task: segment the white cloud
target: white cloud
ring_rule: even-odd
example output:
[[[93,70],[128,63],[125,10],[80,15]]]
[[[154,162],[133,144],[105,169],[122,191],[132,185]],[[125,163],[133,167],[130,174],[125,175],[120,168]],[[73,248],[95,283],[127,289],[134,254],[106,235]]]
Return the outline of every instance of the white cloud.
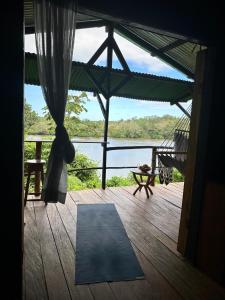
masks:
[[[148,53],[138,47],[119,35],[115,34],[115,38],[118,44],[120,49],[124,56],[127,62],[142,69],[144,73],[145,72],[154,73],[172,70],[172,67],[169,66],[155,57],[153,57]],[[91,29],[81,29],[76,31],[74,52],[73,56],[73,60],[84,62],[88,61],[103,42],[107,36],[104,28],[93,28]],[[30,35],[25,35],[25,52],[31,52],[36,53],[34,34]],[[103,64],[103,60],[105,60],[105,54],[98,61],[98,63]],[[133,70],[136,68],[132,68]]]
[[[75,38],[75,45],[74,49],[73,60],[84,62],[86,62],[89,60],[99,47],[104,41],[107,36],[107,34],[104,29],[105,28],[94,28],[90,29],[81,29],[76,31]]]
[[[144,67],[150,72],[152,71],[157,72],[172,70],[172,68],[157,58],[156,57],[152,57],[151,54],[138,47],[119,35],[115,34],[115,38],[123,54],[126,59],[133,62],[142,67]]]

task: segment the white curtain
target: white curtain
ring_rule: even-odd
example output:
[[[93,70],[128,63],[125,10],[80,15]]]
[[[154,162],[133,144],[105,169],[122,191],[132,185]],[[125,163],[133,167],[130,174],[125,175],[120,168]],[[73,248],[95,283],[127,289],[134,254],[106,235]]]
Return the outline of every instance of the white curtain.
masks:
[[[64,126],[64,117],[69,85],[75,35],[76,15],[76,5],[75,1],[55,0],[34,0],[35,34],[37,53],[39,77],[44,97],[50,113],[56,124],[56,136],[53,142],[48,162],[46,175],[42,193],[42,197],[45,202],[58,202],[65,203],[67,188],[67,170],[66,163],[70,163],[74,160],[75,151],[73,146],[69,139],[67,132]]]

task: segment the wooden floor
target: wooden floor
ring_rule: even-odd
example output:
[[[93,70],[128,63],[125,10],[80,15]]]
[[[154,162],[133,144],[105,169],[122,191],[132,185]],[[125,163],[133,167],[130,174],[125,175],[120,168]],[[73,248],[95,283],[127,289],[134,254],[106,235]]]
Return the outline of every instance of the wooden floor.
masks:
[[[59,204],[49,204],[46,208],[42,202],[28,202],[25,211],[24,272],[24,299],[52,299],[57,300],[78,299],[89,300],[100,299],[104,300],[121,299],[127,300],[164,299],[168,300],[187,299],[217,300],[225,298],[225,291],[198,271],[182,258],[176,250],[182,198],[183,183],[173,183],[166,186],[158,185],[153,188],[154,195],[147,199],[144,192],[138,192],[134,198],[132,194],[136,187],[110,188],[104,191],[99,189],[72,192],[68,193],[65,205]],[[115,203],[117,209],[139,261],[145,274],[144,280],[79,285],[74,284],[76,245],[76,206],[80,203]]]

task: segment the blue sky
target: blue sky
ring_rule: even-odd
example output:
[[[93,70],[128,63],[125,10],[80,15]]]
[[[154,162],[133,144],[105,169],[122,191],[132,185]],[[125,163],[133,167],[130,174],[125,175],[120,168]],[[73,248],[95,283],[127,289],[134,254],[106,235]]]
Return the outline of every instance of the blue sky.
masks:
[[[187,80],[187,77],[148,53],[144,51],[118,35],[115,33],[115,38],[131,70],[137,72],[148,73],[161,76],[165,76],[180,79]],[[167,103],[143,101],[112,97],[110,103],[110,120],[114,120],[127,119],[135,117],[140,117],[156,115],[161,116],[167,114],[178,116],[182,115],[180,109]],[[106,34],[103,28],[95,28],[93,29],[84,29],[76,31],[76,36],[73,60],[84,62],[87,62],[104,40],[106,36]],[[39,115],[42,115],[42,108],[46,105],[43,97],[41,88],[37,86],[25,85],[25,96],[26,100]],[[86,106],[88,111],[80,115],[81,119],[99,120],[103,119],[99,105],[91,93],[88,93],[89,102],[88,100]],[[34,35],[29,35],[25,37],[25,51],[36,52],[35,50]],[[104,52],[97,62],[100,66],[105,64],[105,54]],[[118,59],[114,58],[113,63],[113,67],[119,67]],[[69,94],[79,94],[79,92],[69,91]],[[189,103],[188,103],[182,106],[187,107]]]

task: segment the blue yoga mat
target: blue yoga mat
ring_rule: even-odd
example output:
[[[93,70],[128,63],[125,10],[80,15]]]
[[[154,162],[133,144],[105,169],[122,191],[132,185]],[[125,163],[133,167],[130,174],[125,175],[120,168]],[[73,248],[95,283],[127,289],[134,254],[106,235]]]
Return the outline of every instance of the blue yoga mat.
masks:
[[[79,204],[77,210],[77,223],[76,246],[75,277],[75,284],[81,284],[129,280],[141,279],[144,278],[144,274],[140,266],[122,223],[114,204]]]

